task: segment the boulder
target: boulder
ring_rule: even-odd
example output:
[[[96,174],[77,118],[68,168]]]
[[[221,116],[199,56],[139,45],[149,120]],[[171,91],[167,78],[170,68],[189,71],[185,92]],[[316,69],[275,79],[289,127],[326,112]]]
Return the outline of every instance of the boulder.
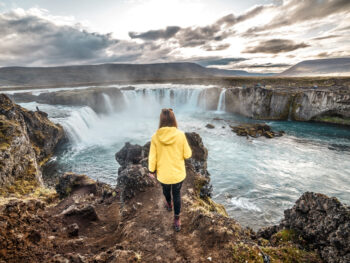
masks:
[[[275,132],[271,130],[270,126],[266,124],[262,123],[257,123],[253,124],[243,124],[236,126],[234,126],[230,125],[231,130],[237,134],[239,136],[249,136],[255,138],[259,138],[257,137],[263,136],[267,138],[281,137],[284,133],[284,131]]]
[[[96,182],[87,176],[73,173],[65,173],[64,175],[60,177],[58,183],[55,188],[57,193],[58,193],[60,198],[64,198],[73,193],[79,189],[85,188],[87,193],[89,194],[91,193],[96,194],[97,190]]]
[[[150,143],[147,143],[143,146],[138,145],[134,145],[128,142],[126,142],[123,148],[115,154],[115,158],[116,160],[120,165],[123,168],[130,164],[139,164],[143,158],[148,158],[149,149],[150,147]]]
[[[205,127],[209,129],[214,129],[215,127],[215,126],[209,123],[205,126]]]
[[[258,232],[258,236],[269,239],[278,231],[282,229],[290,229],[295,231],[306,241],[308,245],[317,249],[325,262],[334,263],[341,263],[350,262],[350,207],[343,204],[335,197],[331,198],[319,193],[306,192],[297,200],[294,206],[290,209],[285,210],[283,219],[280,225],[262,229]]]
[[[118,173],[117,184],[117,188],[120,189],[120,195],[122,202],[133,197],[139,192],[145,191],[147,187],[155,186],[155,180],[154,180],[148,176],[148,169],[139,164],[130,164],[123,169],[119,169]]]
[[[91,205],[84,205],[81,207],[76,207],[73,205],[65,211],[63,213],[64,216],[69,218],[73,218],[72,217],[76,219],[81,223],[87,223],[93,221],[97,221],[98,219],[98,217],[94,207]]]
[[[85,175],[78,174],[72,173],[66,173],[60,177],[58,182],[55,187],[56,191],[61,199],[71,195],[77,194],[82,195],[89,195],[91,194],[101,196],[104,198],[111,196],[113,193],[113,189],[108,185],[104,183],[98,182],[92,179]]]

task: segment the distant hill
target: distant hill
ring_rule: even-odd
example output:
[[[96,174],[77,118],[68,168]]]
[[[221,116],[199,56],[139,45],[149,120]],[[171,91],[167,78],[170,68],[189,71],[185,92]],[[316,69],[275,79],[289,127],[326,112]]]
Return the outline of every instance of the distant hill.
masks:
[[[331,59],[327,59],[309,60],[303,61],[295,65],[281,73],[276,76],[350,76],[350,58],[333,58]]]
[[[254,75],[245,71],[233,70],[224,70],[220,69],[203,67],[195,63],[168,63],[146,64],[111,64],[89,65],[50,67],[8,67],[0,68],[0,85],[5,86],[33,86],[38,85],[42,86],[49,85],[71,85],[83,83],[104,83],[133,81],[154,80],[173,80],[195,78],[204,78],[212,76],[243,76]]]

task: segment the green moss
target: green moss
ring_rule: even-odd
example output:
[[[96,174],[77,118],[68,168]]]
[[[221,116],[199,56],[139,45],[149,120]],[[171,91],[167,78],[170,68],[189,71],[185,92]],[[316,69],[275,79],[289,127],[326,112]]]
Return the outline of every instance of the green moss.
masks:
[[[315,118],[314,117],[314,121],[329,123],[335,124],[346,125],[350,125],[350,118],[344,118],[333,116],[319,116]]]
[[[303,240],[299,234],[294,230],[287,229],[283,229],[275,234],[271,237],[272,242],[276,244],[281,244],[290,242],[297,243],[302,243],[303,241]]]
[[[292,246],[285,246],[281,247],[265,247],[261,248],[262,251],[269,256],[271,262],[282,263],[299,263],[297,262],[304,263],[304,262],[311,263],[319,263],[323,262],[316,252],[312,251],[307,251],[296,248],[298,247]]]
[[[0,150],[7,150],[10,146],[11,145],[5,142],[4,142],[0,144]]]
[[[248,263],[246,262],[253,263],[263,263],[263,258],[258,247],[249,245],[243,243],[239,243],[232,246],[232,262],[239,263]]]
[[[196,205],[203,207],[206,210],[210,212],[215,212],[222,215],[223,216],[228,217],[228,215],[224,206],[215,202],[210,198],[209,197],[201,198],[197,197],[196,200],[197,201]]]

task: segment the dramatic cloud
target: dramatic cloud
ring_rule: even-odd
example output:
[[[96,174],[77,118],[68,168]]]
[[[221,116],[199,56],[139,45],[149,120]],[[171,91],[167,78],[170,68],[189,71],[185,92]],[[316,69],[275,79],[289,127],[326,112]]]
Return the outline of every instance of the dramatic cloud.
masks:
[[[211,45],[208,45],[202,46],[202,50],[203,49],[206,51],[219,51],[224,50],[230,47],[230,44],[226,43],[227,44],[220,44],[215,46]]]
[[[309,47],[309,45],[304,43],[295,43],[294,41],[285,39],[270,39],[272,40],[268,40],[260,42],[257,46],[248,47],[248,48],[244,50],[244,53],[262,53],[277,54],[283,52],[289,52],[298,49],[302,48]]]
[[[235,24],[243,22],[259,14],[265,9],[271,8],[270,4],[265,6],[257,6],[238,16],[231,14],[222,17],[212,24],[200,27],[189,27],[185,28],[175,27],[167,27],[166,29],[152,30],[141,33],[129,32],[129,36],[133,39],[138,38],[146,40],[153,40],[174,38],[172,39],[177,42],[180,47],[194,47],[203,46],[202,48],[207,51],[215,51],[227,49],[230,45],[229,44],[211,45],[211,43],[219,42],[235,34],[236,31],[231,28]]]
[[[112,24],[116,31],[110,34],[93,32],[91,28],[95,21],[76,21],[74,16],[65,17],[57,16],[46,10],[35,8],[26,10],[17,9],[0,13],[0,66],[48,66],[74,64],[121,63],[147,63],[185,61],[193,61],[203,66],[214,67],[225,69],[241,69],[259,72],[276,72],[303,60],[310,59],[350,56],[350,0],[274,0],[273,4],[257,5],[239,14],[228,14],[208,24],[203,24],[203,20],[193,24],[183,23],[179,14],[179,25],[176,21],[163,25],[163,19],[152,28],[131,26],[136,29],[131,32],[125,29],[125,25]],[[121,25],[125,34],[118,34]]]
[[[298,23],[312,20],[323,19],[331,15],[338,13],[349,13],[350,7],[350,0],[307,0],[303,1],[297,0],[291,0],[287,1],[284,1],[282,5],[274,7],[278,13],[269,23],[262,26],[253,27],[246,31],[246,35],[253,34],[259,32],[292,25]]]
[[[342,37],[339,35],[330,35],[326,36],[318,37],[311,39],[314,40],[321,40],[335,38]]]
[[[146,40],[147,40],[168,39],[174,36],[180,29],[180,27],[174,26],[170,26],[163,30],[152,30],[142,33],[129,32],[129,36],[133,39],[138,38]]]
[[[0,65],[33,65],[37,66],[48,65],[81,64],[94,63],[119,62],[150,61],[157,60],[162,61],[171,50],[152,43],[144,43],[140,44],[128,41],[115,39],[109,34],[101,34],[88,32],[76,26],[62,25],[57,25],[50,21],[33,14],[33,10],[26,12],[22,10],[16,10],[12,12],[4,14],[0,14],[0,33],[2,40],[0,43]]]

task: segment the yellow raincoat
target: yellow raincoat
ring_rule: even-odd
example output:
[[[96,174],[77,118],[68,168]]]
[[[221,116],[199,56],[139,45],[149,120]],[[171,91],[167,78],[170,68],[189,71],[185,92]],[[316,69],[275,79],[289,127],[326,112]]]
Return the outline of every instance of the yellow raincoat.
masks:
[[[174,127],[164,127],[159,129],[152,137],[151,144],[149,155],[148,163],[150,172],[154,172],[157,171],[157,177],[158,181],[164,184],[175,184],[180,182],[184,180],[186,176],[185,164],[184,159],[191,158],[192,152],[188,144],[185,134],[181,131]]]

